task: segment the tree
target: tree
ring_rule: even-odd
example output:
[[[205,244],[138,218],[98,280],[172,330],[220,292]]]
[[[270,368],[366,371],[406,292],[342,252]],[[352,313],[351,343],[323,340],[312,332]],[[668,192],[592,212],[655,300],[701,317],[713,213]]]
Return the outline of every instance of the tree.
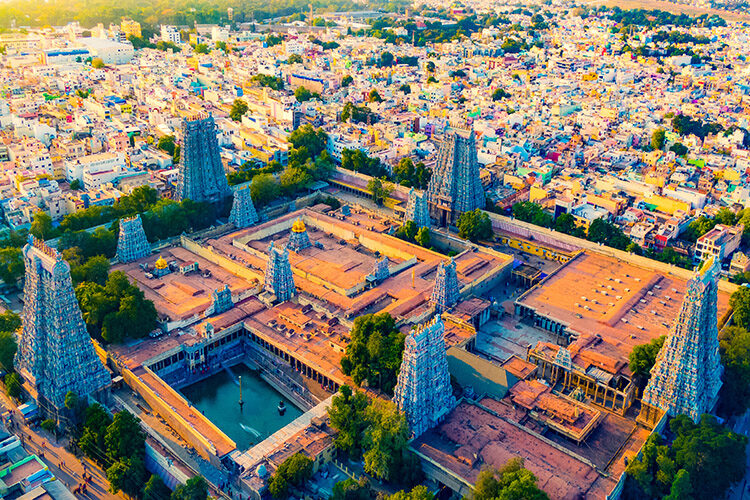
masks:
[[[294,95],[298,102],[304,102],[314,98],[320,98],[319,94],[312,92],[303,86],[300,86],[295,90]]]
[[[734,312],[732,318],[734,324],[746,330],[750,330],[750,288],[741,285],[730,297],[730,306]]]
[[[353,457],[360,457],[364,430],[367,425],[364,412],[370,402],[364,394],[358,391],[354,392],[348,385],[342,385],[337,395],[333,397],[331,407],[327,408],[332,428],[336,429],[338,433],[334,441],[335,447]]]
[[[353,83],[353,79],[352,76],[348,75],[347,75],[343,77],[341,83],[341,87],[343,88],[347,87]]]
[[[208,496],[208,486],[205,479],[201,476],[194,476],[187,481],[184,485],[179,485],[173,492],[171,496],[171,500],[207,500]]]
[[[732,325],[721,330],[719,338],[721,360],[724,367],[723,382],[720,394],[719,407],[722,414],[735,415],[744,413],[750,404],[750,332],[739,326]]]
[[[331,500],[370,500],[376,497],[374,490],[370,486],[366,476],[361,476],[359,481],[355,481],[351,478],[347,478],[346,480],[337,482],[332,489],[332,493]]]
[[[287,497],[289,487],[300,486],[312,477],[313,461],[299,451],[282,462],[269,480],[268,488],[273,497],[278,499]]]
[[[696,424],[686,415],[675,416],[669,423],[670,432],[676,436],[670,445],[662,445],[660,436],[656,434],[650,436],[643,448],[641,458],[636,458],[628,465],[626,485],[623,498],[663,498],[675,490],[676,494],[685,493],[688,489],[685,483],[689,478],[693,498],[721,498],[729,487],[744,477],[745,471],[745,448],[747,444],[747,438],[733,432],[719,424],[713,415],[704,414],[701,418],[700,423]]]
[[[459,231],[459,237],[475,242],[482,240],[487,240],[493,237],[492,225],[489,216],[479,208],[472,211],[462,213],[459,217],[457,224]]]
[[[94,57],[91,62],[91,66],[96,69],[101,69],[105,67],[105,65],[102,59],[98,57]]]
[[[157,313],[152,301],[146,299],[142,290],[130,281],[122,271],[115,271],[109,275],[104,286],[94,282],[84,281],[76,287],[75,292],[85,321],[90,334],[111,343],[120,343],[129,338],[141,338],[155,329],[157,325]]]
[[[321,128],[315,129],[311,124],[305,124],[295,130],[290,134],[288,139],[290,144],[296,149],[306,148],[307,151],[312,159],[317,158],[322,152],[326,150],[328,142],[328,134]]]
[[[625,250],[631,241],[629,237],[623,233],[621,229],[613,224],[599,217],[589,225],[587,236],[587,240],[597,243],[601,243],[607,246],[621,250]]]
[[[293,54],[288,58],[287,63],[290,64],[299,64],[303,63],[303,60],[300,54]]]
[[[195,53],[198,54],[208,54],[209,50],[208,45],[204,43],[199,43],[201,44],[197,44],[194,48]]]
[[[549,498],[547,494],[537,486],[537,479],[534,474],[523,467],[523,458],[512,458],[500,470],[489,468],[480,472],[475,485],[473,500],[544,500]]]
[[[414,242],[419,229],[414,221],[407,220],[400,228],[396,230],[395,236],[406,241]]]
[[[665,130],[661,128],[657,128],[652,134],[651,141],[651,145],[652,149],[659,151],[663,149],[665,141]]]
[[[493,91],[492,96],[492,100],[495,101],[499,101],[510,97],[512,95],[511,94],[501,87],[499,87]]]
[[[363,455],[365,472],[382,480],[391,481],[396,479],[401,463],[401,458],[406,449],[410,434],[409,427],[405,415],[399,412],[395,403],[378,398],[374,398],[364,413],[369,424],[365,430],[363,441],[366,450]]]
[[[24,272],[24,264],[21,249],[17,247],[0,248],[0,278],[8,285],[16,286],[18,279]]]
[[[369,181],[367,185],[367,189],[371,194],[373,199],[377,205],[382,205],[386,198],[388,197],[392,190],[392,186],[387,183],[383,183],[380,179],[374,178]]]
[[[42,429],[48,432],[49,433],[56,433],[57,427],[57,422],[53,419],[48,419],[50,418],[43,420],[41,424]]]
[[[251,195],[253,202],[257,208],[263,207],[278,197],[280,190],[280,186],[272,174],[262,174],[254,177],[250,186]]]
[[[52,225],[52,219],[49,214],[40,210],[35,213],[31,225],[29,232],[37,238],[43,241],[52,237],[53,237],[54,229]]]
[[[416,485],[412,490],[408,491],[403,490],[396,493],[387,498],[389,500],[433,500],[434,496],[428,489],[425,485]]]
[[[22,382],[20,377],[18,373],[14,372],[6,375],[4,379],[5,386],[7,395],[12,398],[17,400],[21,398],[22,394]]]
[[[174,155],[176,145],[174,136],[170,135],[160,137],[157,143],[157,148],[162,150],[170,154],[170,155]]]
[[[421,227],[418,231],[415,237],[415,241],[421,246],[425,248],[429,248],[431,241],[430,230],[426,227]]]
[[[72,190],[80,190],[82,186],[81,183],[82,182],[78,179],[74,179],[74,180],[70,182],[69,187]]]
[[[242,116],[248,111],[248,106],[246,102],[241,99],[234,99],[229,115],[232,120],[237,122],[241,121]]]
[[[387,51],[385,51],[381,53],[380,58],[378,65],[378,66],[383,67],[388,67],[393,66],[394,62],[394,58],[393,54]]]
[[[629,367],[634,377],[639,381],[638,385],[643,388],[648,380],[650,375],[650,371],[654,365],[659,351],[667,338],[663,335],[646,344],[635,345],[629,356]]]
[[[165,500],[169,498],[171,494],[171,490],[166,485],[159,475],[152,474],[144,486],[143,495],[143,500]]]
[[[143,458],[139,455],[130,458],[124,457],[114,462],[111,466],[106,469],[106,475],[110,485],[109,491],[115,494],[121,490],[129,496],[140,497],[142,489],[148,475]]]
[[[435,70],[435,63],[432,61],[428,61],[425,66],[427,71],[430,72],[434,72]]]
[[[514,217],[522,221],[527,222],[542,227],[550,227],[553,222],[552,216],[543,210],[541,206],[532,202],[527,201],[515,203],[512,207],[512,213]]]
[[[341,361],[341,368],[344,373],[351,376],[356,384],[360,385],[363,381],[367,380],[369,386],[378,388],[387,393],[392,393],[396,383],[396,378],[400,365],[404,346],[405,336],[396,327],[395,321],[391,315],[386,313],[364,315],[355,319],[350,335],[351,340],[346,349],[345,354]]]
[[[407,95],[411,93],[411,88],[409,84],[402,84],[399,88],[399,92],[400,90],[403,94]]]
[[[672,483],[669,495],[666,496],[664,500],[692,500],[693,496],[693,489],[692,487],[689,473],[684,469],[680,469],[676,474]]]
[[[584,229],[577,225],[575,217],[567,212],[559,215],[555,221],[554,226],[555,230],[559,232],[581,238],[585,238],[586,234]]]
[[[13,360],[17,350],[17,344],[15,334],[13,331],[0,331],[0,365],[2,365],[2,369],[7,372],[12,372],[14,368]]]
[[[670,151],[674,152],[677,156],[683,156],[687,154],[689,150],[688,149],[688,148],[681,143],[677,142],[670,147]]]
[[[113,421],[107,428],[105,436],[105,443],[108,457],[113,461],[126,457],[141,457],[145,452],[145,434],[141,428],[139,419],[125,409],[115,414]]]
[[[368,102],[382,102],[383,99],[381,97],[377,91],[378,90],[372,89],[368,95]]]
[[[85,454],[101,465],[103,465],[109,461],[106,451],[105,437],[107,428],[112,422],[111,418],[101,405],[96,403],[87,407],[85,411],[84,424],[82,435],[78,441],[78,445]]]

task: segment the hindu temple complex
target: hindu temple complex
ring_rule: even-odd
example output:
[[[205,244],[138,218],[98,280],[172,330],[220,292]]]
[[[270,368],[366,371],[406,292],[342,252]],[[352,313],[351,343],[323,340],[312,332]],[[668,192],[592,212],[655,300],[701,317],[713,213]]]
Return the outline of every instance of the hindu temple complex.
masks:
[[[461,213],[484,207],[486,203],[484,190],[480,178],[474,134],[473,130],[455,127],[448,130],[445,134],[441,143],[435,167],[426,193],[430,214],[442,226],[455,223]]]
[[[415,438],[436,425],[455,407],[456,401],[452,393],[446,353],[444,333],[445,327],[439,314],[430,322],[411,331],[406,339],[402,362],[395,391],[394,399],[399,409],[405,413],[412,433]]]
[[[710,412],[716,404],[722,383],[721,379],[722,367],[720,361],[717,322],[717,294],[718,266],[711,258],[695,274],[688,282],[681,308],[658,355],[642,399],[644,407],[640,415],[648,421],[656,418],[650,415],[655,408],[672,415],[686,414],[698,423],[702,414]]]
[[[214,119],[210,116],[201,116],[183,120],[181,132],[182,142],[181,155],[175,195],[176,199],[180,200],[188,198],[194,201],[203,201],[215,203],[221,202],[232,194],[227,181],[220,155]]]
[[[81,398],[102,395],[110,385],[111,377],[95,352],[90,335],[87,331],[72,285],[69,265],[58,252],[30,236],[30,240],[23,250],[26,272],[24,291],[23,327],[15,359],[15,364],[29,391],[43,409],[54,416],[65,410],[65,396],[71,391]]]
[[[119,219],[119,234],[116,255],[121,262],[131,262],[137,260],[150,254],[151,248],[144,231],[140,215],[134,215],[136,216]]]

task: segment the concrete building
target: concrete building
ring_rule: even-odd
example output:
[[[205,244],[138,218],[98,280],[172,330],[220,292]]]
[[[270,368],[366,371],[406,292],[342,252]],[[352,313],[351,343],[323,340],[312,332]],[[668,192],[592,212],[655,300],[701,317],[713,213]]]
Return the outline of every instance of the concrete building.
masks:
[[[739,248],[742,239],[743,225],[738,225],[732,227],[720,224],[716,226],[697,240],[693,257],[696,262],[706,261],[711,258],[720,263],[727,258],[731,256],[733,252]]]

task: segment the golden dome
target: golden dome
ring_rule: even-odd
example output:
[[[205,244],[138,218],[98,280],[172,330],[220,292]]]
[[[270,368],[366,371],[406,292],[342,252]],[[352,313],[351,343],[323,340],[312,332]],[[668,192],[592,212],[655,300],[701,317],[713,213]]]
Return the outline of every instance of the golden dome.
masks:
[[[155,268],[161,270],[166,269],[168,265],[166,260],[162,257],[160,256],[155,263]]]
[[[294,223],[292,227],[292,231],[296,233],[301,233],[306,231],[306,228],[304,223],[301,219],[297,219]]]

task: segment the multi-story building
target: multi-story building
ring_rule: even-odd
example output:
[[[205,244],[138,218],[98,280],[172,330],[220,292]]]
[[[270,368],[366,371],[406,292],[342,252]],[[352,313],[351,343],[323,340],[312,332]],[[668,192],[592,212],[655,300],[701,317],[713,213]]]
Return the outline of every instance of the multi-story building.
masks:
[[[161,40],[165,42],[175,43],[179,43],[181,41],[180,36],[180,32],[176,27],[172,26],[165,25],[161,25],[160,36]]]
[[[743,231],[743,227],[739,225],[732,227],[720,224],[718,224],[711,230],[698,239],[695,248],[693,259],[697,262],[706,261],[711,258],[718,262],[721,262],[732,254],[740,245]]]

